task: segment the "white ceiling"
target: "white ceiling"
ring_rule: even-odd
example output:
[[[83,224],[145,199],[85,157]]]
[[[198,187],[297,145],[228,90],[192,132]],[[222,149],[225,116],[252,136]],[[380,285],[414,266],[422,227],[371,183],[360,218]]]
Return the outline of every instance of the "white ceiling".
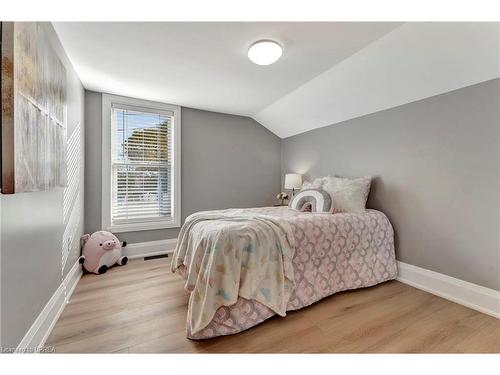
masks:
[[[500,76],[499,45],[499,24],[407,23],[166,23],[54,23],[54,27],[86,89],[253,117],[280,137],[289,136],[482,81]],[[248,47],[258,39],[274,39],[284,46],[283,57],[271,66],[259,66],[250,62],[246,55]]]
[[[87,89],[167,102],[180,105],[216,111],[251,116],[299,86],[325,71],[396,27],[397,23],[175,23],[168,22],[156,23],[110,23],[72,23],[54,23],[54,27],[83,84]],[[284,47],[283,57],[271,66],[259,66],[249,61],[247,54],[248,46],[260,39],[274,39]]]

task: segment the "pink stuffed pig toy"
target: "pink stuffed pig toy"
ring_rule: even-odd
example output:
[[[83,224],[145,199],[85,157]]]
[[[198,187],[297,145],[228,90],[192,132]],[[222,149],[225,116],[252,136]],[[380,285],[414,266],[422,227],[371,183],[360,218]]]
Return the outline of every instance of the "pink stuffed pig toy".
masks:
[[[122,254],[122,247],[126,246],[126,241],[122,245],[116,236],[109,232],[105,231],[97,231],[91,235],[86,234],[81,237],[83,243],[82,254],[79,261],[88,272],[99,274],[103,274],[112,266],[116,264],[121,265],[125,265],[129,259]]]

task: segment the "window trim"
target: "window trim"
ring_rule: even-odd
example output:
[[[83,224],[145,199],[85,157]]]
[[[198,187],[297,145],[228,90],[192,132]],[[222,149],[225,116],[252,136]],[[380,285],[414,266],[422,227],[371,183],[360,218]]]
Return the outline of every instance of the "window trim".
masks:
[[[181,107],[174,105],[146,100],[107,94],[102,93],[102,167],[101,184],[102,190],[101,213],[101,229],[114,232],[127,232],[171,228],[178,228],[181,224]],[[112,105],[121,105],[144,110],[163,111],[173,112],[174,124],[172,129],[173,137],[173,160],[172,164],[173,174],[172,193],[173,213],[171,219],[160,219],[134,223],[113,224],[111,215],[112,193],[112,177],[111,142],[112,136],[111,111]]]

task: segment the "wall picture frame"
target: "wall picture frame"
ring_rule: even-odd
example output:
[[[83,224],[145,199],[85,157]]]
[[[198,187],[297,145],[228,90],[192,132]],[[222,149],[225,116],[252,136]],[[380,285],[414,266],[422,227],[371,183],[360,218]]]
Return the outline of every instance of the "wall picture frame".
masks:
[[[43,25],[38,22],[1,22],[1,107],[2,111],[1,122],[1,172],[2,194],[8,194],[46,190],[66,186],[66,133],[67,113],[66,70],[47,38]]]

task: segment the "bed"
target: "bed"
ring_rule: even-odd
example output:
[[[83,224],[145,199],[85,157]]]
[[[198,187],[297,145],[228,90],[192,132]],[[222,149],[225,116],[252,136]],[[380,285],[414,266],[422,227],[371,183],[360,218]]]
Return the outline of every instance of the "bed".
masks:
[[[347,290],[368,287],[396,278],[397,272],[394,248],[394,235],[392,227],[388,219],[382,212],[369,209],[362,213],[351,213],[321,214],[295,211],[283,206],[245,209],[245,213],[254,217],[264,217],[286,224],[293,236],[293,255],[288,259],[293,269],[289,270],[293,276],[293,287],[289,294],[285,294],[285,311],[301,309],[335,293]],[[244,298],[240,292],[229,304],[211,306],[215,310],[207,316],[203,313],[205,319],[194,332],[193,324],[187,324],[187,338],[198,340],[233,334],[246,330],[274,316],[280,310],[266,306],[265,299]],[[197,246],[204,252],[203,246],[208,246],[204,238],[218,238],[225,233],[231,234],[238,228],[215,218],[225,217],[229,211],[212,211],[217,214],[212,221],[202,221],[197,223],[185,234],[187,243],[194,241],[192,232],[197,232],[198,239]],[[191,293],[188,309],[188,323],[192,312],[195,297],[193,291],[194,286],[202,280],[203,269],[199,270],[201,264],[193,265],[194,261],[178,255],[174,252],[172,271],[178,273],[187,280],[185,288]],[[287,312],[278,314],[283,316]]]

